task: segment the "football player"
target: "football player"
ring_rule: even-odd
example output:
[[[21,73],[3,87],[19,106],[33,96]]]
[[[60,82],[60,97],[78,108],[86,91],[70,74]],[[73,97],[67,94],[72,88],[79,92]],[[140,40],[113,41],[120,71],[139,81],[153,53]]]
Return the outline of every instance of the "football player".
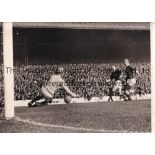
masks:
[[[136,78],[135,77],[137,74],[140,78],[141,77],[139,73],[136,69],[137,68],[132,67],[130,64],[129,60],[128,59],[124,59],[124,63],[126,67],[125,69],[126,79],[125,93],[128,99],[128,100],[132,100],[131,96],[134,92],[134,87],[136,83]]]
[[[110,77],[113,84],[113,86],[112,91],[115,93],[118,89],[119,96],[122,92],[122,81],[121,80],[122,76],[122,72],[119,68],[118,70],[118,66],[114,65],[112,65],[112,69],[113,71]]]
[[[112,96],[116,94],[117,90],[120,97],[122,94],[122,82],[121,80],[123,73],[120,69],[119,70],[117,65],[112,65],[112,71],[109,81],[110,79],[109,84],[110,82],[109,89],[109,94],[108,92],[109,97],[108,101],[111,101],[109,100],[113,101]]]
[[[72,97],[77,98],[81,96],[77,95],[70,90],[63,79],[62,78],[63,72],[63,68],[59,68],[56,70],[56,74],[51,76],[49,80],[46,85],[41,87],[40,91],[40,95],[39,95],[34,99],[28,103],[29,108],[30,107],[33,107],[45,105],[52,102],[52,100],[54,96],[55,91],[60,88],[64,88],[68,94],[70,94]],[[40,100],[40,99],[44,99],[44,101],[39,103],[40,102],[36,102]]]

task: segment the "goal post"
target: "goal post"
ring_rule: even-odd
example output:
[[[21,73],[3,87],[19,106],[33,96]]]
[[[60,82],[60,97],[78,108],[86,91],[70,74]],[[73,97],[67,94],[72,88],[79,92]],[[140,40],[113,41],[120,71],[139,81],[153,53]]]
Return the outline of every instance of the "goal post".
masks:
[[[14,81],[13,64],[13,24],[10,22],[4,22],[2,27],[3,29],[3,53],[4,71],[4,93],[5,111],[5,117],[6,119],[10,119],[14,117]]]

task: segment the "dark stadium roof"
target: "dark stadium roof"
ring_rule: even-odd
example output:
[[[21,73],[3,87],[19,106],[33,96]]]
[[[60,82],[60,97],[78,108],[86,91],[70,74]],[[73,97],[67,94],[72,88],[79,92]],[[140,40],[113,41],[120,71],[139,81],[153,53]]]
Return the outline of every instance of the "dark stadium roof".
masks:
[[[150,23],[146,22],[145,23],[143,22],[14,22],[13,25],[16,28],[59,28],[76,29],[98,29],[121,30],[150,30]]]

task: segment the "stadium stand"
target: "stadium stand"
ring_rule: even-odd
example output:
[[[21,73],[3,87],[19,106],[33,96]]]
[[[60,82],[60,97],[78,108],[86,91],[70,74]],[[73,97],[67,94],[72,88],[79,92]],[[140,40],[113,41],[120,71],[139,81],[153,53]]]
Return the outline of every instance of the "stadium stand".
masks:
[[[151,94],[150,69],[150,59],[146,58],[149,54],[150,50],[150,44],[149,40],[150,36],[149,27],[149,23],[142,24],[136,23],[117,23],[115,24],[109,23],[58,23],[37,23],[37,28],[35,23],[14,23],[14,63],[15,75],[14,88],[15,92],[14,96],[16,100],[26,100],[34,98],[39,92],[39,87],[43,84],[45,84],[51,75],[58,66],[62,66],[65,70],[64,78],[71,90],[85,97],[92,96],[99,96],[101,97],[108,94],[108,89],[105,80],[110,76],[112,64],[118,64],[122,70],[124,66],[121,62],[120,55],[122,59],[127,56],[131,61],[133,66],[140,72],[142,78],[137,81],[136,89],[141,88],[145,94]],[[63,98],[66,93],[62,90],[55,93],[55,98]],[[0,101],[3,101],[3,87],[1,85],[0,89]],[[70,56],[75,56],[75,52],[77,58],[79,55],[79,60],[75,60]],[[3,82],[3,77],[0,75],[0,86]],[[140,59],[130,59],[134,56]],[[60,56],[68,61],[62,61]],[[43,60],[38,60],[41,56]],[[116,60],[111,60],[114,56]],[[47,60],[50,56],[51,61]],[[99,61],[99,57],[103,57]],[[103,28],[107,30],[102,31]],[[84,60],[81,59],[82,56]],[[1,68],[0,72],[2,72]]]
[[[103,60],[98,60],[90,61],[88,60],[83,63],[79,61],[74,61],[74,63],[63,63],[53,62],[53,64],[49,65],[21,65],[15,66],[15,99],[18,100],[26,100],[34,98],[39,92],[39,88],[40,88],[42,84],[46,84],[47,81],[54,72],[56,68],[60,66],[64,68],[65,72],[63,77],[70,88],[73,91],[79,94],[84,97],[89,97],[87,96],[96,97],[94,96],[100,97],[104,96],[108,94],[108,88],[105,81],[110,76],[111,72],[111,68],[112,64],[117,64],[122,69],[124,69],[124,65],[121,63],[117,61],[111,61],[107,62]],[[141,88],[145,94],[151,94],[150,69],[150,63],[146,61],[139,61],[138,63],[137,60],[131,64],[139,71],[142,77],[142,78],[137,80],[136,89],[137,89]],[[55,93],[55,98],[63,98],[65,94],[64,90],[59,90],[59,91]]]

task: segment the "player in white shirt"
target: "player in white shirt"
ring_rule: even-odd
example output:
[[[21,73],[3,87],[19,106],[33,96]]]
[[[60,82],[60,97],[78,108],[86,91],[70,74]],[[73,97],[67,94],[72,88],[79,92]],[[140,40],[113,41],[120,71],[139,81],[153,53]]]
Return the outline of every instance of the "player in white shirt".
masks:
[[[55,75],[52,75],[46,85],[41,87],[40,94],[39,96],[38,96],[34,99],[28,103],[29,108],[30,107],[33,107],[45,105],[48,103],[51,103],[54,96],[54,92],[55,93],[57,89],[62,88],[64,88],[68,94],[70,94],[72,97],[77,98],[81,96],[77,95],[70,90],[63,79],[62,79],[61,75],[62,77],[63,72],[63,68],[58,68]],[[40,103],[36,101],[40,100],[41,99],[45,99],[44,101]]]

